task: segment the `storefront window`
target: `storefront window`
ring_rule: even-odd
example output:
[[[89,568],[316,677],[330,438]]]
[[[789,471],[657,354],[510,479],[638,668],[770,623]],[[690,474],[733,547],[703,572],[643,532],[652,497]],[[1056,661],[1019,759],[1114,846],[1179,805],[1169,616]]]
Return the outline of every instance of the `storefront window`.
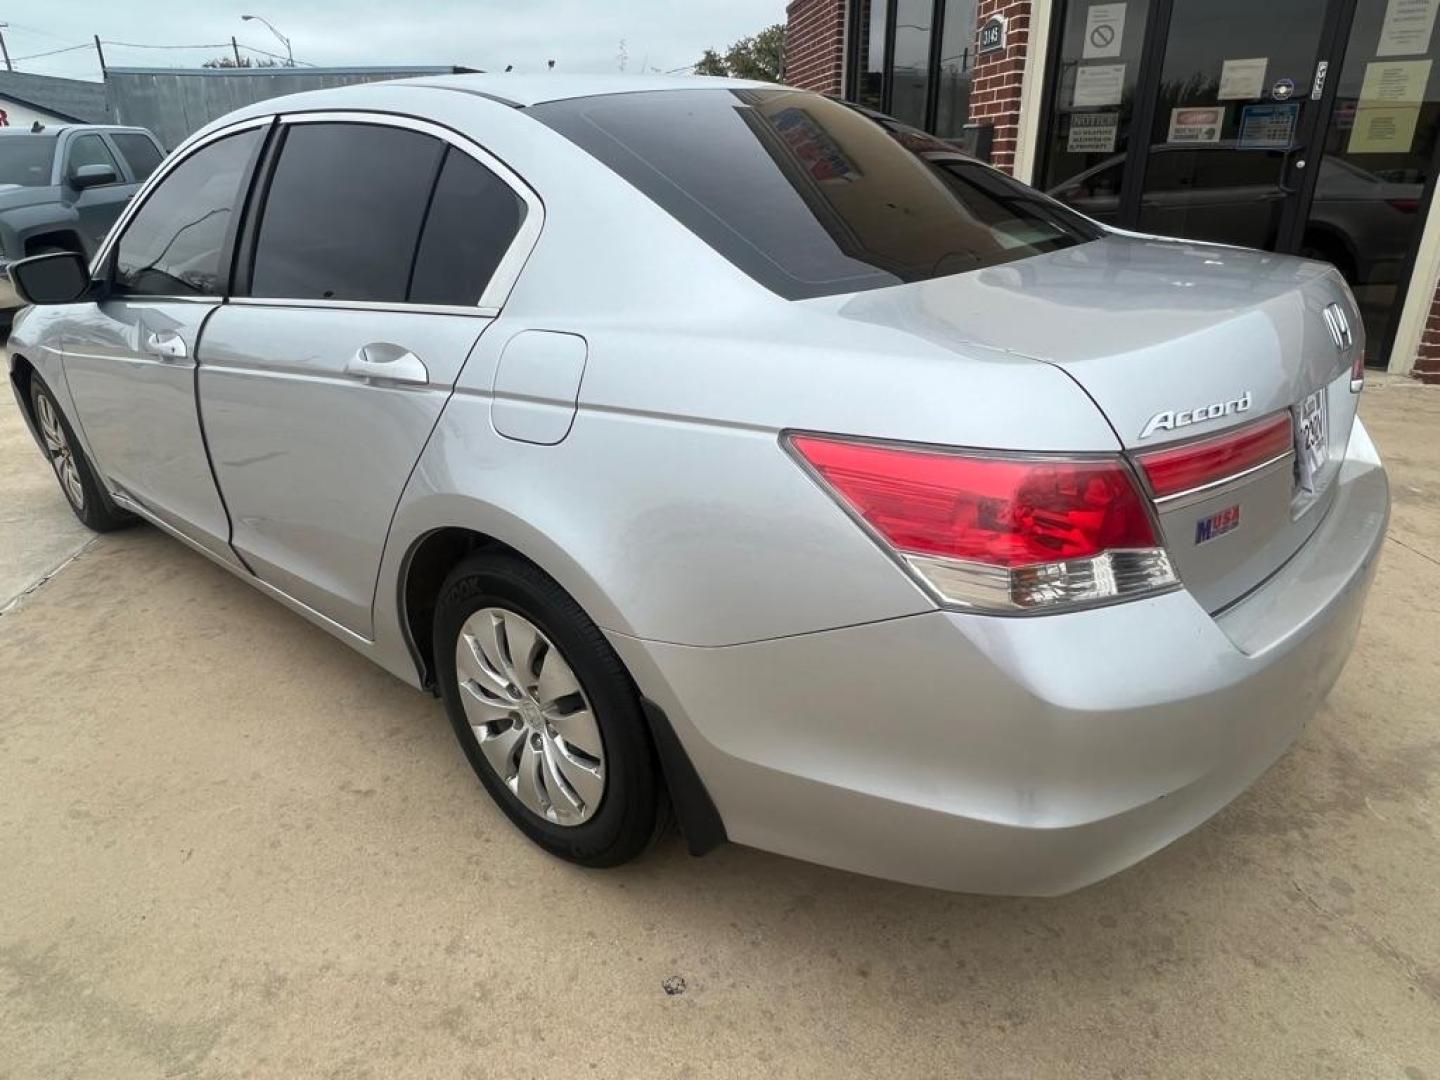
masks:
[[[953,140],[962,137],[969,117],[975,63],[978,0],[852,0],[848,67],[851,72],[848,95],[857,104],[890,115],[907,124]]]
[[[1060,40],[1056,83],[1042,171],[1037,178],[1039,187],[1097,219],[1113,224],[1118,223],[1122,172],[1130,140],[1138,76],[1152,0],[1131,0],[1117,3],[1071,3],[1067,5]]]
[[[922,128],[927,126],[927,110],[931,73],[930,60],[933,8],[932,0],[897,0],[894,33],[893,63],[894,67],[889,114],[901,121]]]
[[[958,138],[968,118],[975,59],[977,7],[976,0],[944,0],[941,27],[941,49],[938,74],[938,92],[934,133],[944,138]]]
[[[1350,283],[1365,322],[1368,360],[1382,363],[1391,351],[1427,209],[1440,137],[1440,66],[1437,61],[1434,0],[1118,0],[1068,0],[1063,6],[1038,186],[1092,216],[1124,228],[1298,254],[1332,263]]]
[[[855,26],[855,54],[852,59],[853,69],[856,73],[853,94],[856,102],[869,108],[883,111],[885,92],[885,41],[888,4],[885,0],[855,0],[858,7]]]
[[[1435,64],[1434,35],[1408,29],[1386,0],[1359,0],[1324,139],[1324,152],[1304,230],[1302,253],[1334,263],[1350,283],[1364,319],[1370,360],[1381,360],[1387,354],[1401,310],[1406,268],[1424,222],[1424,192],[1433,170],[1440,119],[1440,65]]]

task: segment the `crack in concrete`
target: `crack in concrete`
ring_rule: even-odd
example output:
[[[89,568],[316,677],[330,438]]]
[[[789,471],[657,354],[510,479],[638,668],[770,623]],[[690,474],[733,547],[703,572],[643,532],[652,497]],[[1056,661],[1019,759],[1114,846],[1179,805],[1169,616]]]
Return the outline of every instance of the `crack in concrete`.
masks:
[[[20,591],[0,604],[0,617],[9,614],[16,610],[24,599],[34,593],[87,552],[101,539],[98,535],[85,541],[79,548]]]
[[[1291,885],[1295,890],[1315,911],[1334,923],[1342,930],[1377,956],[1399,968],[1406,978],[1431,999],[1440,1004],[1440,975],[1421,968],[1414,958],[1393,944],[1382,935],[1373,933],[1357,922],[1325,906],[1298,881],[1292,878]]]
[[[1387,532],[1387,539],[1391,541],[1435,565],[1440,566],[1440,560],[1433,556],[1412,546],[1399,538],[1392,532]]]

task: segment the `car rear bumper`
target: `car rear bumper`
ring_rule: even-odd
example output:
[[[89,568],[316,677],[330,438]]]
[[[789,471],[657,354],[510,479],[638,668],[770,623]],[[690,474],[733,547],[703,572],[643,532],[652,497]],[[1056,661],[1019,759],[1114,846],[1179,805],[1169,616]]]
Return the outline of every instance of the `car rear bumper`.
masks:
[[[1131,865],[1202,823],[1252,783],[1289,746],[1336,680],[1352,647],[1388,520],[1388,485],[1372,443],[1357,420],[1334,504],[1310,541],[1263,586],[1216,618],[1185,592],[1055,617],[1004,618],[940,612],[732,647],[696,648],[610,635],[645,693],[665,710],[719,812],[731,840],[858,872],[941,888],[1004,894],[1057,894],[1079,888]]]

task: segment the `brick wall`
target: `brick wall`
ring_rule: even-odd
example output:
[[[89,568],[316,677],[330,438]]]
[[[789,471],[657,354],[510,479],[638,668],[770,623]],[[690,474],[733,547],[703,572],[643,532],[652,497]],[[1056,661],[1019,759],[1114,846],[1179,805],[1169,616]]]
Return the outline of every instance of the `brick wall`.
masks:
[[[1418,349],[1413,372],[1415,377],[1427,383],[1440,383],[1440,292],[1432,300],[1421,343]]]
[[[842,80],[846,9],[845,0],[793,0],[786,7],[787,23],[784,51],[784,82],[789,85],[822,93],[839,95],[842,91]]]
[[[1031,0],[979,0],[977,19],[981,26],[996,13],[1007,16],[1007,44],[1005,49],[978,57],[968,122],[994,124],[993,164],[1007,171],[1013,171],[1019,126],[1021,90],[1030,31]]]

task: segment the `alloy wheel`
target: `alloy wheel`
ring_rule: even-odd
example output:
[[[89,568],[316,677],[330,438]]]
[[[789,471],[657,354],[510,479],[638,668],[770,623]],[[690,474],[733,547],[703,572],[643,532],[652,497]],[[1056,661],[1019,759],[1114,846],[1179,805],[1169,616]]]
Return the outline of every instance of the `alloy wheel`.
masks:
[[[527,809],[550,823],[573,827],[590,819],[600,806],[606,786],[604,747],[592,707],[572,669],[550,639],[530,621],[513,610],[487,606],[472,613],[462,625],[456,645],[456,671],[462,706],[487,763]]]
[[[42,393],[35,395],[39,424],[45,445],[62,488],[71,503],[77,511],[83,511],[85,506],[85,496],[75,456],[55,407],[47,394]]]

